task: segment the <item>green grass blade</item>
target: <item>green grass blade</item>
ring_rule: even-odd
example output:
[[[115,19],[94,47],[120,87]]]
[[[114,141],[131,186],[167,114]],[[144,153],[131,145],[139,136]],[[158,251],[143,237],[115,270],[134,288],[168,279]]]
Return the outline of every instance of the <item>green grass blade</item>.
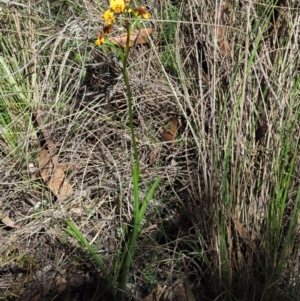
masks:
[[[111,292],[112,294],[113,300],[116,300],[116,296],[113,283],[109,275],[108,274],[106,269],[103,264],[101,259],[97,254],[95,250],[89,243],[75,224],[71,221],[66,221],[67,224],[70,229],[65,229],[63,230],[71,236],[75,238],[87,249],[89,253],[93,258],[99,267],[103,274],[110,287]]]
[[[139,222],[141,222],[143,218],[145,212],[147,208],[149,202],[153,197],[153,195],[157,188],[161,180],[160,178],[157,178],[151,187],[146,196],[140,208],[139,213]]]

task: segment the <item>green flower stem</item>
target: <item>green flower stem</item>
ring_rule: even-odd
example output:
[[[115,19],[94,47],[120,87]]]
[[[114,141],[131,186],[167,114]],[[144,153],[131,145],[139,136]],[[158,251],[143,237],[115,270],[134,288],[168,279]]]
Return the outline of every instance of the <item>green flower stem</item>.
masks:
[[[134,201],[134,223],[132,232],[130,235],[122,261],[121,268],[120,287],[121,289],[120,300],[124,300],[127,283],[128,274],[129,270],[132,260],[135,249],[135,246],[138,235],[140,223],[139,216],[139,192],[138,188],[139,184],[139,161],[137,148],[134,129],[133,118],[133,114],[132,95],[131,88],[129,80],[127,68],[127,64],[130,48],[130,37],[132,30],[130,23],[126,20],[127,35],[126,46],[124,51],[123,62],[123,76],[127,91],[128,106],[129,114],[129,119],[134,158],[133,171],[133,179]]]
[[[132,27],[128,21],[126,21],[127,35],[126,46],[124,50],[123,65],[123,76],[126,87],[127,93],[128,105],[129,115],[129,119],[131,134],[132,143],[133,147],[134,157],[135,164],[137,165],[137,171],[139,175],[139,161],[137,148],[134,129],[133,120],[133,114],[132,95],[131,88],[128,75],[127,66],[128,59],[130,50],[130,36],[132,31]]]
[[[133,113],[132,96],[127,69],[127,64],[130,48],[130,36],[134,26],[127,22],[126,21],[127,35],[126,47],[124,51],[124,55],[120,55],[123,59],[123,76],[127,91],[128,106],[129,114],[129,118],[134,157],[133,172],[133,181],[134,203],[134,213],[133,228],[130,234],[122,260],[120,268],[120,289],[121,287],[120,296],[120,301],[124,300],[129,270],[133,257],[135,249],[136,241],[139,235],[140,225],[149,202],[153,197],[153,195],[160,181],[159,177],[154,183],[147,193],[147,195],[140,206],[139,191],[139,175],[140,177],[139,162],[138,151],[137,149],[135,135],[133,121]]]
[[[123,68],[122,72],[127,92],[128,107],[129,115],[129,120],[133,153],[133,188],[134,210],[134,215],[132,228],[131,232],[128,232],[128,237],[125,248],[121,255],[121,262],[118,271],[118,275],[120,283],[118,297],[116,294],[114,283],[109,276],[101,259],[96,253],[93,248],[78,229],[72,222],[68,221],[67,224],[71,230],[67,229],[65,230],[84,245],[92,256],[100,268],[106,280],[112,289],[112,297],[114,301],[118,298],[118,300],[123,301],[126,296],[127,283],[130,266],[131,266],[135,249],[137,239],[139,235],[141,221],[142,221],[149,202],[153,197],[155,191],[159,184],[160,180],[158,177],[154,183],[153,183],[142,202],[140,202],[139,193],[139,186],[140,170],[138,153],[133,121],[133,112],[132,93],[128,73],[127,66],[130,49],[130,37],[135,24],[135,22],[130,23],[129,21],[125,21],[127,35],[126,46],[124,50],[117,48],[111,42],[110,46],[115,49],[117,49],[123,64]]]

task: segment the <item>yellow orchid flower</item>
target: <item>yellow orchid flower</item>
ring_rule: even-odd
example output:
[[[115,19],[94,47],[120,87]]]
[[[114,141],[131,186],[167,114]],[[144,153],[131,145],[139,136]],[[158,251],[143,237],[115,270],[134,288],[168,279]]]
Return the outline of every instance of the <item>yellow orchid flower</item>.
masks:
[[[107,9],[103,15],[104,21],[105,19],[105,24],[106,26],[110,26],[115,22],[114,13],[111,9],[108,9],[108,11]]]
[[[125,8],[126,4],[125,6],[125,1],[123,0],[110,0],[110,7],[113,12],[117,14],[120,14],[124,12]]]
[[[100,46],[105,43],[105,39],[103,38],[97,37],[99,38],[95,41],[95,45],[97,46]]]
[[[136,8],[134,12],[135,17],[136,16],[140,16],[143,19],[147,19],[151,18],[151,14],[147,11],[145,7],[140,6]]]

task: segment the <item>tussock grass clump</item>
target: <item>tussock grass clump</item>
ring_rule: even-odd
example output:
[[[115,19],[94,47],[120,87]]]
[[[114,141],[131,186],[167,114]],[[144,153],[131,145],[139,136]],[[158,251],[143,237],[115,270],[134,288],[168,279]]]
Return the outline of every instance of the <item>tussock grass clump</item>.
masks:
[[[197,0],[179,1],[152,1],[139,3],[150,9],[153,19],[147,24],[156,30],[146,45],[136,45],[128,58],[128,77],[132,92],[133,125],[135,130],[140,169],[139,197],[144,198],[155,179],[161,178],[161,182],[145,213],[129,274],[125,295],[142,298],[158,285],[164,287],[163,301],[175,298],[181,283],[192,293],[195,300],[296,300],[299,292],[299,119],[299,5],[297,1],[262,1],[258,2]],[[96,252],[118,289],[119,254],[123,252],[133,217],[132,168],[132,143],[126,89],[122,76],[123,67],[114,51],[108,52],[94,46],[107,2],[75,2],[20,1],[11,5],[1,3],[0,20],[3,25],[0,35],[0,211],[15,222],[15,228],[9,228],[1,217],[0,271],[1,295],[8,300],[30,300],[41,291],[40,300],[50,300],[57,295],[62,299],[69,294],[87,300],[108,299],[108,286],[97,266],[76,241],[65,233],[66,220],[72,220]],[[59,164],[69,166],[65,173],[75,192],[72,196],[59,200],[41,179],[38,167],[40,151],[48,138],[53,141]],[[177,119],[176,144],[164,141],[161,136],[171,118]],[[36,115],[41,117],[42,123],[36,123]],[[43,136],[46,130],[50,137]]]
[[[279,298],[285,290],[291,294],[298,268],[298,216],[299,212],[298,193],[299,180],[297,175],[299,159],[298,148],[299,131],[297,127],[299,110],[297,98],[299,81],[294,75],[299,66],[299,56],[292,44],[298,34],[295,25],[299,11],[297,5],[280,2],[269,5],[257,3],[253,6],[240,6],[236,3],[227,3],[217,6],[204,0],[199,5],[190,0],[190,22],[179,26],[178,33],[185,32],[184,38],[178,34],[178,57],[187,67],[181,69],[181,84],[186,88],[185,97],[186,107],[190,108],[189,117],[192,121],[192,126],[197,129],[195,139],[199,156],[199,173],[192,183],[194,192],[192,208],[200,210],[197,217],[193,214],[191,220],[200,238],[199,245],[213,254],[202,260],[212,273],[206,285],[214,279],[211,289],[212,298],[216,298],[226,288],[226,298],[242,300],[254,299],[269,300]],[[186,7],[182,5],[183,16],[187,16]],[[284,65],[290,67],[288,72]],[[291,272],[294,276],[286,276]]]

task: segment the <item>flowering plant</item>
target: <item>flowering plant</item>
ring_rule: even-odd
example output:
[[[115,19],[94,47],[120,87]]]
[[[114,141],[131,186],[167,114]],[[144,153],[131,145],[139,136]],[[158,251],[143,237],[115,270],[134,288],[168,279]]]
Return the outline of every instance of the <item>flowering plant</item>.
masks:
[[[110,8],[106,10],[102,16],[104,20],[104,26],[100,32],[96,41],[95,42],[96,46],[99,46],[105,43],[107,35],[112,32],[112,28],[116,20],[115,16],[119,17],[123,15],[126,19],[133,20],[134,18],[139,19],[148,19],[152,17],[145,7],[139,6],[134,8],[130,6],[131,1],[126,2],[123,0],[110,0]],[[127,30],[128,35],[130,35],[129,28],[129,21],[125,22]]]
[[[128,110],[133,152],[133,202],[134,218],[131,233],[127,228],[127,235],[128,237],[124,251],[121,255],[120,263],[120,267],[118,271],[119,281],[119,291],[118,300],[124,300],[127,286],[127,280],[135,249],[135,245],[140,231],[140,225],[149,202],[153,197],[155,191],[161,179],[157,178],[150,188],[143,200],[140,199],[139,194],[139,180],[140,174],[139,163],[139,159],[134,129],[133,118],[132,94],[127,69],[127,62],[131,45],[130,44],[130,36],[133,31],[135,26],[143,19],[148,19],[152,17],[145,7],[140,6],[136,7],[131,7],[131,1],[117,0],[110,0],[110,7],[106,10],[102,16],[104,20],[104,25],[95,43],[97,47],[106,43],[112,48],[116,49],[123,64],[122,72],[127,92]],[[127,34],[125,48],[117,47],[107,39],[108,34],[113,31],[113,26],[121,16],[125,18],[121,19],[124,21]],[[108,276],[108,282],[111,282]],[[113,295],[115,300],[116,296],[117,295]]]

